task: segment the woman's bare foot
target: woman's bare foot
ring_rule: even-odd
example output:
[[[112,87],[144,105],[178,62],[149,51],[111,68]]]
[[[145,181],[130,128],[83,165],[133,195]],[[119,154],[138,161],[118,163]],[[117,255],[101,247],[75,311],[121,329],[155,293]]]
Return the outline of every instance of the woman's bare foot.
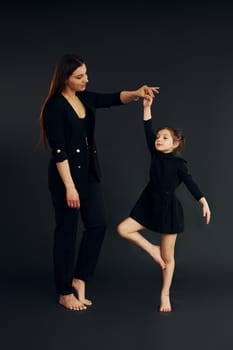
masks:
[[[60,295],[58,300],[59,304],[63,306],[68,309],[78,311],[85,310],[87,307],[72,294],[68,294],[70,295]]]
[[[171,312],[172,310],[170,301],[170,297],[169,294],[161,294],[161,301],[160,308],[160,312]]]
[[[72,285],[73,287],[76,291],[78,295],[79,301],[85,305],[89,306],[92,305],[92,301],[88,299],[86,299],[85,294],[85,282],[82,280],[75,278],[74,277]]]
[[[162,269],[165,269],[166,267],[166,265],[162,258],[161,253],[161,251],[160,246],[156,245],[153,245],[153,247],[151,253],[152,258],[160,265]]]

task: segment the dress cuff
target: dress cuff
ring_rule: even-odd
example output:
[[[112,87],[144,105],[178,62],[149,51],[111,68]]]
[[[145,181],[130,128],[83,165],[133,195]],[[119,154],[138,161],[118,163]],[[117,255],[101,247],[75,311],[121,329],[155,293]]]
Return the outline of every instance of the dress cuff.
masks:
[[[65,151],[63,149],[59,148],[55,149],[53,149],[52,152],[53,160],[56,162],[61,162],[67,159],[67,155]]]

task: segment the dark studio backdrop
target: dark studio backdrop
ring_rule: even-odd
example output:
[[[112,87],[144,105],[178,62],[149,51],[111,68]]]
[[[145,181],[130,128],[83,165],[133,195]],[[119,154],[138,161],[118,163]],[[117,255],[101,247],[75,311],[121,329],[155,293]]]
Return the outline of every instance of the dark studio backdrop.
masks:
[[[232,101],[233,17],[232,7],[223,3],[155,2],[149,3],[97,2],[93,4],[75,2],[59,3],[7,4],[1,11],[0,31],[1,41],[1,222],[0,269],[2,278],[3,324],[8,328],[3,337],[4,349],[13,349],[16,344],[21,349],[64,349],[68,337],[73,347],[79,334],[85,335],[85,339],[79,339],[79,343],[87,348],[126,349],[156,346],[160,349],[174,348],[205,349],[229,349],[233,342],[229,326],[232,321],[232,271],[233,267],[232,248],[232,125],[233,105]],[[142,102],[138,101],[124,106],[98,110],[97,115],[96,136],[103,176],[102,181],[108,223],[108,227],[95,278],[89,287],[97,306],[84,315],[68,313],[56,307],[52,271],[52,242],[54,223],[53,211],[47,187],[47,164],[50,154],[38,145],[39,135],[38,117],[41,105],[47,94],[54,67],[59,57],[67,52],[77,52],[86,60],[89,78],[88,89],[101,92],[136,89],[143,84],[160,86],[160,93],[152,106],[154,127],[170,124],[181,128],[186,136],[187,142],[182,154],[188,161],[193,176],[208,199],[212,213],[212,220],[209,226],[205,226],[200,207],[183,185],[178,192],[185,211],[185,233],[178,238],[176,252],[177,269],[175,273],[174,288],[177,311],[172,316],[162,317],[154,311],[159,297],[160,279],[159,269],[145,253],[116,235],[116,225],[128,215],[148,179],[149,157],[144,137],[142,118]],[[144,234],[154,242],[159,242],[159,236],[146,230]],[[80,222],[78,240],[81,234],[82,222]]]

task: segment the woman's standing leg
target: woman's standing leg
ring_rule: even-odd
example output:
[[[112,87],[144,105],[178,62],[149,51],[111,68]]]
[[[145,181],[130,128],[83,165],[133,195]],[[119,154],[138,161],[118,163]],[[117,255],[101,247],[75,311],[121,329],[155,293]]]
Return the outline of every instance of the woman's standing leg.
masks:
[[[68,207],[65,202],[61,203],[54,202],[55,215],[56,219],[56,225],[54,233],[54,270],[56,289],[57,293],[59,296],[59,303],[63,306],[69,309],[76,310],[82,310],[86,308],[74,295],[73,292],[72,282],[73,276],[75,255],[77,227],[79,213],[78,209],[73,209]]]
[[[94,274],[104,238],[106,230],[106,225],[104,204],[102,194],[101,185],[92,177],[90,176],[88,193],[87,197],[81,199],[80,211],[84,226],[84,230],[79,249],[78,256],[73,278],[73,286],[76,291],[81,302],[86,305],[91,305],[92,301],[85,298],[85,287],[86,283]]]
[[[160,311],[163,312],[168,312],[172,311],[172,309],[170,301],[170,289],[174,273],[175,265],[174,253],[177,234],[162,234],[161,241],[161,254],[164,261],[166,265],[166,270],[165,268],[162,272],[163,276],[163,282],[161,292],[161,296]]]

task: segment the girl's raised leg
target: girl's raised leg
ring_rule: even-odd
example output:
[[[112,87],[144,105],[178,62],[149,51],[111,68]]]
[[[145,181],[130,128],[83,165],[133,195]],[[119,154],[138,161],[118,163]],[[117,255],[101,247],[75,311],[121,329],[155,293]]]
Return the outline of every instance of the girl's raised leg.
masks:
[[[117,230],[120,236],[131,241],[147,252],[161,267],[162,269],[166,269],[166,265],[161,255],[161,253],[160,246],[156,245],[153,244],[143,237],[138,231],[146,228],[144,227],[135,220],[130,217],[129,217],[123,221],[118,225]]]

